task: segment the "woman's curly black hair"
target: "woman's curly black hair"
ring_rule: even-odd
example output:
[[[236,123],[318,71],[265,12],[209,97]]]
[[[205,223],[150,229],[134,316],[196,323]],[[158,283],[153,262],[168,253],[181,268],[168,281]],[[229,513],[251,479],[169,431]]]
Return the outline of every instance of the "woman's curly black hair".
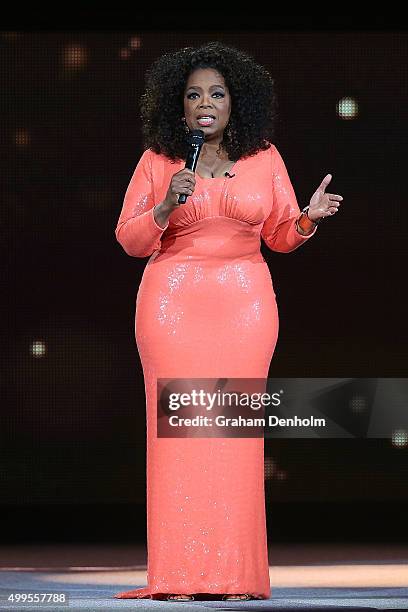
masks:
[[[228,126],[224,131],[222,145],[231,161],[253,155],[259,151],[268,149],[273,137],[277,105],[273,79],[267,70],[256,62],[251,56],[235,48],[226,46],[219,42],[214,41],[197,48],[187,47],[160,57],[155,61],[146,73],[146,88],[141,98],[141,108],[142,130],[145,148],[150,148],[156,153],[161,153],[174,161],[186,159],[187,143],[185,129],[181,119],[184,114],[184,95],[185,85],[191,72],[198,68],[213,68],[223,76],[231,96],[231,112]]]

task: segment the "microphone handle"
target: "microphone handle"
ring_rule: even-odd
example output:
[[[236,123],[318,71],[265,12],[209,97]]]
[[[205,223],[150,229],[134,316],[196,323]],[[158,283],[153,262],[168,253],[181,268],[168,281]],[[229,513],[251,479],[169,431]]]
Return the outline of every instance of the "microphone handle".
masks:
[[[202,145],[202,143],[198,144],[193,142],[188,152],[186,160],[185,168],[189,169],[195,172]],[[180,194],[178,199],[178,203],[185,203],[187,198],[187,194]]]

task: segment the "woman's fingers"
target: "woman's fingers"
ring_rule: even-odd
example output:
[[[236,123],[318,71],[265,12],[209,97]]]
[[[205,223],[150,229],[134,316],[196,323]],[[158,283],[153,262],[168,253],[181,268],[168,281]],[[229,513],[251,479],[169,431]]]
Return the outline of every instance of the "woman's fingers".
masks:
[[[327,174],[323,179],[321,183],[318,188],[319,191],[325,192],[325,190],[327,186],[330,182],[332,178],[332,176],[331,174]]]
[[[329,204],[328,211],[327,211],[329,215],[332,215],[339,211],[338,210],[338,209],[343,199],[342,195],[337,194],[333,194],[327,193],[325,194],[328,198],[328,202]]]

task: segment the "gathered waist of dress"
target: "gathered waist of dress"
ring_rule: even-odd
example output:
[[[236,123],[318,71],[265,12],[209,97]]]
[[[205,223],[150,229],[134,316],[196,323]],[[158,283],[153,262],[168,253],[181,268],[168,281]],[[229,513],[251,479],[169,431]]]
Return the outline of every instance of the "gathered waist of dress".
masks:
[[[200,259],[204,258],[209,261],[223,259],[234,259],[243,257],[252,261],[264,261],[260,249],[260,235],[256,226],[252,226],[244,222],[225,217],[209,217],[193,223],[187,226],[168,230],[164,233],[161,242],[161,247],[156,258],[160,260],[161,256],[177,254],[194,259]]]

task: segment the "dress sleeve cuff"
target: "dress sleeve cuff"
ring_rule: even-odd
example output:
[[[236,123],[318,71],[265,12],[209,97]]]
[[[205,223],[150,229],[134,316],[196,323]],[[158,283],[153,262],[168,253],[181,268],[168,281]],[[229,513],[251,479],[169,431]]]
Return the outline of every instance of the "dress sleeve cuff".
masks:
[[[316,233],[318,225],[316,224],[311,232],[306,235],[301,234],[297,229],[296,224],[297,226],[297,219],[299,218],[299,214],[298,216],[294,218],[294,221],[293,230],[298,240],[299,238],[301,242],[302,241],[306,240],[311,237]]]

